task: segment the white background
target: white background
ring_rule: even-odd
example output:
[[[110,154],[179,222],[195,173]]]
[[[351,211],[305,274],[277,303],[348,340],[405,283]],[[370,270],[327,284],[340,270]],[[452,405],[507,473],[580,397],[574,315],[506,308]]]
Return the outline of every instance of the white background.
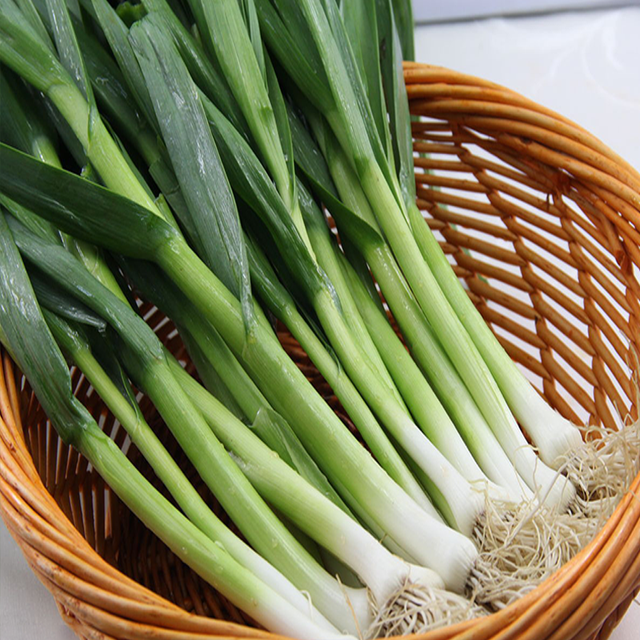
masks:
[[[418,27],[417,35],[417,60],[442,65],[483,77],[507,86],[573,119],[595,134],[636,167],[640,166],[640,8],[558,14],[543,17],[494,19]],[[0,640],[70,640],[75,637],[60,619],[52,598],[31,572],[4,526],[0,524]],[[525,3],[539,5],[547,0],[489,0],[482,2],[447,0],[417,0],[417,14],[429,5],[431,18],[440,18],[481,7],[491,14],[500,9],[498,5],[520,8]],[[634,605],[613,635],[612,640],[640,640],[640,606]],[[564,5],[576,4],[575,0],[565,0]]]
[[[572,9],[580,9],[606,7],[615,7],[625,5],[640,5],[640,0],[413,0],[414,10],[414,16],[416,23],[441,21],[446,20],[462,20],[471,18],[491,16],[549,12]]]

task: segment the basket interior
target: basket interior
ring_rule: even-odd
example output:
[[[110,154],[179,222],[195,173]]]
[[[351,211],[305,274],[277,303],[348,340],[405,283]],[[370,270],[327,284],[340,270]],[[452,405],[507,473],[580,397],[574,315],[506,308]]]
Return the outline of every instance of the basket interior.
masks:
[[[552,405],[572,421],[615,427],[638,416],[638,341],[640,337],[640,287],[637,280],[640,267],[640,226],[621,216],[631,206],[601,183],[588,180],[540,142],[498,125],[495,118],[463,116],[443,99],[416,95],[412,101],[412,111],[419,116],[414,125],[418,203],[473,300],[508,351]],[[251,625],[251,621],[184,565],[126,509],[78,454],[62,444],[22,380],[24,435],[39,473],[60,507],[97,552],[122,572],[188,611]],[[81,373],[72,373],[76,393],[143,473],[161,487],[118,423],[110,415]],[[280,339],[313,384],[340,414],[342,410],[330,389],[291,337],[282,329]],[[145,318],[179,359],[186,356],[172,324],[153,307],[144,306]],[[171,451],[179,456],[179,449],[146,398],[140,397],[143,410]],[[211,506],[220,514],[220,508],[185,458],[182,465]]]

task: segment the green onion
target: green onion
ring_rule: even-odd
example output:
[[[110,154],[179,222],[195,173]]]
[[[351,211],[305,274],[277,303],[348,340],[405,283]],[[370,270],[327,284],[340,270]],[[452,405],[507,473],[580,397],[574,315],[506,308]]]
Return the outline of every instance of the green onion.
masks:
[[[250,33],[254,40],[259,36],[253,0],[244,0],[242,4],[249,19],[252,32],[248,32],[238,0],[220,0],[214,3],[193,0],[192,5],[198,3],[206,22],[198,24],[202,30],[208,30],[216,56],[251,131],[261,155],[298,230],[309,247],[297,201],[295,180],[293,176],[293,158],[286,159],[285,152],[291,153],[290,136],[286,117],[279,116],[283,109],[278,87],[269,63],[264,61],[261,41],[252,43]],[[282,143],[283,138],[285,142],[284,149]]]
[[[475,307],[453,273],[441,248],[422,220],[422,216],[417,209],[411,211],[414,232],[423,256],[428,262],[443,291],[483,357],[515,416],[530,435],[545,463],[555,466],[582,445],[582,436],[578,429],[549,406],[524,376],[506,352]],[[421,222],[418,226],[418,215]]]
[[[77,448],[91,463],[123,502],[183,560],[229,599],[259,622],[275,632],[302,638],[331,637],[332,631],[317,626],[236,561],[222,548],[211,540],[178,511],[151,486],[110,439],[102,432],[87,411],[73,396],[70,377],[66,364],[49,331],[38,307],[22,263],[4,218],[0,215],[0,332],[11,354],[27,377],[39,400],[64,442]]]
[[[251,313],[249,270],[235,200],[213,139],[196,89],[173,44],[165,39],[152,14],[135,24],[130,35],[140,67],[143,73],[160,127],[190,215],[190,226],[195,228],[199,242],[203,248],[205,261],[225,285],[242,302],[246,320],[250,323]],[[180,113],[179,117],[170,117],[172,111]]]
[[[71,175],[49,167],[0,145],[0,158],[5,169],[0,177],[0,191],[50,219],[59,227],[129,256],[156,261],[217,329],[275,409],[289,422],[328,478],[339,480],[378,524],[413,557],[438,572],[450,588],[462,590],[476,552],[470,542],[432,519],[392,482],[348,432],[280,347],[270,328],[258,321],[254,339],[248,341],[244,331],[238,302],[194,255],[174,229],[153,213],[116,194]],[[283,371],[276,381],[268,372],[273,370]]]
[[[333,18],[333,4],[324,5],[318,0],[301,0],[298,11],[304,16],[331,86],[335,108],[327,111],[325,115],[357,175],[366,196],[425,317],[513,464],[532,490],[537,491],[548,504],[567,506],[575,496],[575,488],[567,481],[561,479],[539,459],[527,444],[480,354],[441,290],[417,244],[405,212],[394,187],[395,181],[389,178],[389,167],[379,152],[368,119],[363,120],[361,99],[357,82],[353,83],[352,62],[349,58],[348,49],[342,43],[343,34]],[[289,59],[294,51],[279,56],[280,63],[288,69],[297,62]]]
[[[312,485],[346,512],[350,511],[308,455],[287,423],[269,404],[267,400],[244,370],[215,328],[201,318],[189,300],[157,269],[148,263],[125,261],[124,267],[128,275],[149,301],[156,305],[176,323],[181,334],[186,334],[185,341],[189,350],[195,353],[194,360],[205,383],[214,368],[218,380],[223,383],[232,396],[241,416],[248,419],[254,432],[292,466],[298,470]],[[279,439],[285,442],[277,445]]]
[[[202,429],[201,420],[191,409],[188,397],[196,400],[195,391],[190,387],[187,397],[176,384],[154,335],[138,316],[105,289],[59,248],[35,237],[17,223],[12,222],[15,237],[22,252],[42,269],[46,269],[59,284],[75,294],[86,304],[102,315],[118,333],[123,342],[117,349],[138,386],[146,391],[202,477],[253,544],[265,556],[281,564],[299,583],[305,581],[304,573],[313,573],[312,562],[292,547],[292,543],[268,516],[269,512],[251,493],[241,479],[233,462],[227,459],[216,438]],[[260,493],[304,531],[353,569],[373,593],[374,601],[382,605],[395,598],[399,589],[409,580],[407,588],[419,601],[421,585],[441,587],[440,577],[420,567],[410,567],[387,551],[349,516],[305,482],[286,463],[281,461],[212,396],[205,408],[207,419],[226,446],[242,457],[242,467]],[[335,610],[341,598],[346,598],[346,614],[356,612],[356,625],[368,627],[372,620],[367,614],[367,597],[363,590],[347,590],[336,583],[332,594],[328,593],[329,585],[316,570],[315,583],[307,581],[305,587],[322,610],[342,628],[350,628],[349,619]],[[203,411],[201,395],[196,402]],[[273,540],[278,540],[277,549],[273,549]]]
[[[512,360],[506,353],[460,284],[435,238],[426,225],[415,203],[415,191],[414,170],[406,87],[403,80],[401,64],[397,54],[400,47],[393,21],[393,11],[389,0],[378,0],[378,5],[385,4],[391,19],[386,21],[390,28],[386,36],[387,66],[386,82],[388,102],[390,106],[390,119],[398,164],[405,169],[398,177],[407,195],[406,204],[413,233],[422,254],[444,294],[483,358],[515,416],[532,438],[544,463],[553,466],[558,457],[580,447],[582,439],[579,431],[549,407],[522,374]]]
[[[105,344],[101,350],[103,359],[107,361],[107,369],[103,368],[94,355],[89,341],[80,328],[73,326],[51,312],[45,312],[45,317],[50,328],[57,341],[85,375],[106,404],[123,426],[135,444],[191,522],[211,539],[221,545],[232,557],[299,610],[307,615],[317,624],[327,630],[336,631],[312,606],[306,598],[281,574],[226,527],[209,508],[147,424],[133,396],[123,371]]]
[[[286,325],[304,349],[345,407],[351,418],[382,468],[426,511],[432,515],[438,517],[421,487],[415,479],[387,437],[370,409],[346,374],[336,358],[308,324],[298,310],[294,301],[279,281],[265,256],[254,243],[249,243],[249,254],[253,281],[261,297],[272,313]],[[354,503],[350,502],[352,508],[357,508]]]
[[[576,493],[574,452],[565,476],[545,464],[559,465],[579,431],[564,421],[540,459],[524,438],[515,419],[534,409],[534,442],[545,435],[539,421],[555,415],[527,384],[472,306],[416,206],[410,114],[402,69],[402,55],[413,56],[409,0],[188,0],[146,0],[112,9],[107,0],[83,0],[84,13],[62,1],[0,0],[0,60],[8,69],[0,81],[8,116],[0,136],[34,158],[0,144],[0,202],[9,210],[8,231],[31,266],[34,285],[56,334],[140,444],[187,515],[215,541],[231,536],[195,496],[141,417],[123,370],[149,396],[189,459],[261,557],[229,537],[231,555],[267,579],[274,570],[274,588],[304,614],[299,588],[308,591],[329,633],[377,634],[423,629],[479,613],[469,602],[440,589],[442,585],[500,608],[539,581],[582,546],[593,528],[596,502]],[[135,308],[130,281],[173,321],[208,390],[189,377],[132,309],[117,285],[130,277],[125,292]],[[330,385],[374,457],[361,446],[284,351],[257,298],[291,331]],[[33,111],[39,102],[80,169],[82,178],[62,170],[51,131]],[[109,338],[87,340],[77,322],[96,327]],[[336,220],[342,248],[327,227],[323,204]],[[403,333],[393,332],[376,285]],[[115,254],[116,279],[101,256],[105,249]],[[320,565],[324,565],[355,587],[344,587]],[[146,177],[150,175],[162,194],[157,198]],[[549,505],[559,513],[551,525]],[[24,81],[35,89],[27,99]]]
[[[18,246],[28,259],[55,278],[56,282],[104,318],[117,332],[120,338],[118,351],[135,382],[146,391],[183,449],[209,487],[254,547],[298,586],[311,594],[314,604],[340,627],[353,630],[353,617],[339,585],[319,567],[283,526],[259,497],[231,459],[174,379],[162,347],[154,333],[134,311],[101,285],[65,251],[33,235],[15,221],[9,220]],[[357,610],[366,612],[366,595],[362,594],[361,603]],[[349,594],[355,602],[357,594]]]
[[[338,221],[339,227],[363,255],[386,296],[386,301],[399,324],[412,354],[431,384],[484,473],[494,482],[506,489],[514,490],[522,487],[522,483],[474,401],[427,322],[393,255],[379,233],[364,235],[361,231],[363,224],[354,225],[354,220],[363,220],[368,227],[379,231],[368,202],[341,150],[330,132],[325,132],[326,149],[330,170],[340,193],[349,208],[341,207],[332,201],[330,208]],[[453,464],[461,464],[460,458],[456,457]],[[388,349],[388,345],[380,350]]]

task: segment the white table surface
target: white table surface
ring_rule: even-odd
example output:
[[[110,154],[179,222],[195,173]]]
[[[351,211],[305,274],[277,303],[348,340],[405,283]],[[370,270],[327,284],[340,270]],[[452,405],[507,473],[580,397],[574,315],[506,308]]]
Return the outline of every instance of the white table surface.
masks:
[[[493,19],[418,27],[416,43],[418,60],[446,66],[503,84],[573,119],[599,137],[634,166],[640,167],[640,7],[614,10],[557,14],[542,17]],[[75,637],[61,620],[52,598],[31,572],[5,527],[0,524],[0,640],[70,640]],[[640,607],[634,604],[612,636],[612,640],[640,640]]]

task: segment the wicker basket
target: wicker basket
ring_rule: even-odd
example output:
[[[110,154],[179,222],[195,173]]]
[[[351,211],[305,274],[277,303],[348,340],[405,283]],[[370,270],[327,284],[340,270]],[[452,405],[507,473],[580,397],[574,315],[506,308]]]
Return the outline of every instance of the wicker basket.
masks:
[[[502,87],[441,68],[410,64],[405,69],[412,112],[421,117],[414,126],[419,204],[468,287],[469,294],[514,359],[524,367],[552,405],[572,420],[616,427],[624,417],[638,419],[638,359],[640,335],[640,175],[590,134],[558,115]],[[0,491],[2,516],[35,573],[53,594],[64,619],[81,638],[194,640],[215,637],[269,637],[174,557],[110,492],[82,458],[60,442],[27,386],[5,353],[0,370]],[[607,637],[640,588],[640,502],[637,497],[639,478],[593,543],[540,587],[499,614],[421,636],[425,640],[463,639],[582,640]],[[82,377],[75,373],[76,392],[122,447],[129,442]],[[341,410],[331,392],[290,336],[281,332],[282,342],[337,411]],[[173,351],[181,349],[168,322],[151,309],[149,320]],[[128,456],[148,472],[134,448],[128,446]],[[150,405],[146,408],[153,425],[163,428]]]

